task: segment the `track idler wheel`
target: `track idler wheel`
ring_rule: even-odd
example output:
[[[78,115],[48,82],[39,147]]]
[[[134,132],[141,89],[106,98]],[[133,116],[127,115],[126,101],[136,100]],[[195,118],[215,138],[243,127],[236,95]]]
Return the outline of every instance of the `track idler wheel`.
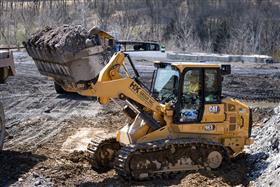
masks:
[[[100,137],[96,137],[95,139],[90,142],[87,149],[89,154],[89,158],[88,159],[91,164],[93,169],[97,172],[99,173],[103,173],[113,169],[113,162],[116,155],[116,154],[121,147],[119,143],[120,142],[117,142],[115,138],[112,138],[104,139]]]
[[[221,153],[217,151],[213,151],[209,153],[207,159],[208,164],[211,169],[216,169],[220,167],[222,163],[223,159],[223,157]]]

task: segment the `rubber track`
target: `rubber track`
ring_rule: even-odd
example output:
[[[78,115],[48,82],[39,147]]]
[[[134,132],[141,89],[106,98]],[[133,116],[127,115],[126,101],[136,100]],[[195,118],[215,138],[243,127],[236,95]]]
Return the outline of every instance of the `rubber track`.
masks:
[[[187,170],[183,171],[171,171],[152,173],[147,171],[148,175],[147,177],[139,179],[132,176],[130,169],[129,170],[130,160],[131,156],[136,153],[143,153],[143,157],[145,153],[151,152],[155,152],[166,149],[166,147],[174,145],[176,146],[176,149],[181,147],[194,146],[198,146],[203,147],[203,150],[207,149],[210,150],[215,150],[219,149],[222,150],[223,154],[223,160],[228,160],[228,154],[225,148],[222,144],[208,141],[199,139],[191,139],[183,138],[185,139],[166,140],[162,140],[146,143],[136,144],[125,146],[124,146],[119,150],[118,154],[115,159],[114,167],[116,171],[119,175],[123,177],[127,180],[144,180],[158,178],[168,178],[172,177],[177,174],[184,172],[188,171]]]

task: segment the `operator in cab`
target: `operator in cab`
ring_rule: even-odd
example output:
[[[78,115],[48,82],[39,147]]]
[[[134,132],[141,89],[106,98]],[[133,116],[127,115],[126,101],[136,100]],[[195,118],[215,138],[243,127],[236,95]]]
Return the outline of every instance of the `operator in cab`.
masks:
[[[201,88],[202,88],[200,79],[201,79],[200,75],[199,70],[191,70],[187,72],[186,73],[184,79],[183,91],[182,100],[181,115],[180,122],[189,122],[194,121],[198,119],[198,115],[201,103],[200,92],[201,94]]]

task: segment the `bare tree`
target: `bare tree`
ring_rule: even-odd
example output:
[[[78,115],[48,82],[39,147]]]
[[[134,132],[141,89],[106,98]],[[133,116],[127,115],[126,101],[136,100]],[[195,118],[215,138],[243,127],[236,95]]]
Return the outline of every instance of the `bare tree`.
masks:
[[[97,24],[104,30],[111,31],[119,33],[118,37],[122,39],[151,40],[156,40],[167,43],[169,49],[176,49],[188,51],[208,51],[220,53],[237,53],[280,54],[280,36],[278,33],[280,29],[280,5],[276,1],[266,0],[236,0],[232,1],[224,0],[121,0],[63,0],[59,1],[43,0],[26,0],[22,1],[14,0],[0,0],[0,44],[19,44],[35,31],[46,26],[50,26],[54,27],[64,24],[79,24],[89,28]]]
[[[114,12],[113,6],[111,5],[110,0],[100,0],[102,1],[97,1],[97,6],[96,10],[97,16],[99,20],[100,27],[105,30],[107,30],[110,17],[111,17]]]

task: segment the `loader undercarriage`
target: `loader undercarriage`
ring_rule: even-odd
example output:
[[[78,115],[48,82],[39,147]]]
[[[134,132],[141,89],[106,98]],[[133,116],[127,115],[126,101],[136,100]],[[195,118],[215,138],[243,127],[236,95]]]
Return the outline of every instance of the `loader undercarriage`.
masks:
[[[98,172],[105,172],[113,168],[114,168],[119,175],[129,180],[145,180],[155,178],[162,178],[171,177],[182,172],[193,170],[206,169],[215,169],[219,167],[225,159],[227,161],[228,155],[224,146],[221,144],[200,139],[180,138],[182,139],[159,140],[146,143],[133,144],[129,145],[121,146],[113,138],[105,139],[98,138],[89,144],[88,151],[90,154],[90,161],[94,169]]]

